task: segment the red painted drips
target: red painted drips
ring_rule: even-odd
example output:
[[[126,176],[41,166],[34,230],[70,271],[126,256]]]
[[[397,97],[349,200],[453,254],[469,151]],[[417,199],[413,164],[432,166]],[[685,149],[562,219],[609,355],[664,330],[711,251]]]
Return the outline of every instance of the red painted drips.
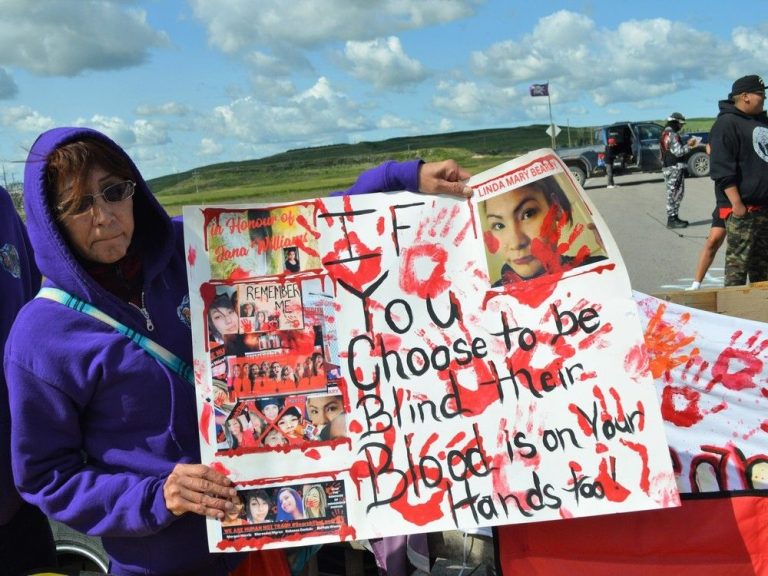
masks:
[[[199,427],[201,435],[206,444],[210,445],[210,429],[211,419],[213,416],[213,410],[209,403],[203,403],[202,411],[199,422]]]
[[[318,460],[319,461],[321,457],[320,453],[317,449],[313,448],[304,451],[303,454],[309,458],[314,460]]]
[[[213,470],[225,476],[230,476],[232,472],[222,463],[219,461],[214,461],[208,466]]]

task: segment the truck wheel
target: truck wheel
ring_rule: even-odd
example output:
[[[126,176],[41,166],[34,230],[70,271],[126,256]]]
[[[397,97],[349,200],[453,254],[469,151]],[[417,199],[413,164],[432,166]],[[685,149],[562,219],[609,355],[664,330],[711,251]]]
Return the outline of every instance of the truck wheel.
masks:
[[[689,174],[695,177],[705,177],[709,175],[710,169],[710,157],[703,151],[695,151],[689,158],[687,164],[687,169]]]
[[[569,165],[568,167],[571,173],[574,178],[582,187],[585,183],[587,178],[584,169],[579,166],[573,165]]]

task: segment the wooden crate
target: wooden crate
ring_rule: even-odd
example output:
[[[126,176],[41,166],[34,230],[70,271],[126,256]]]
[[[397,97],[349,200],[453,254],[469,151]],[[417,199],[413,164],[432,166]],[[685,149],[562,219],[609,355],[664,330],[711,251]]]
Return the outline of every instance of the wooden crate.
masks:
[[[735,317],[764,322],[768,322],[768,281],[744,286],[702,289],[694,291],[672,291],[653,294],[657,298],[685,306]]]

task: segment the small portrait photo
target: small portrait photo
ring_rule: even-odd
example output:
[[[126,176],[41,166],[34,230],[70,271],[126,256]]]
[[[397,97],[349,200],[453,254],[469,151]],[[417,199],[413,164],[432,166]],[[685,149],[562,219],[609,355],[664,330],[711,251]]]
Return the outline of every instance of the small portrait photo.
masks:
[[[563,172],[528,182],[479,202],[478,211],[482,227],[490,281],[493,287],[500,287],[548,275],[561,275],[570,270],[606,259],[606,253],[586,204]]]
[[[343,423],[344,415],[344,407],[342,395],[310,396],[306,398],[305,410],[307,419],[315,426],[319,436],[324,439],[330,439],[331,424],[337,416],[341,415]],[[345,429],[341,436],[346,436]],[[339,437],[337,429],[337,436],[334,437]]]
[[[239,316],[236,303],[236,291],[222,287],[218,287],[214,299],[208,304],[206,313],[209,338],[209,342],[221,344],[225,342],[225,336],[239,333]]]
[[[288,440],[277,428],[271,427],[264,436],[263,443],[264,446],[270,448],[278,448],[283,447],[289,444]]]
[[[257,400],[256,403],[257,407],[265,419],[269,422],[275,422],[278,416],[282,410],[284,405],[284,400],[279,397],[265,397]]]
[[[327,498],[326,493],[322,485],[318,484],[312,484],[303,486],[303,499],[304,512],[307,518],[324,518],[327,514]]]
[[[299,258],[299,250],[295,247],[288,247],[283,249],[284,266],[285,272],[292,273],[300,272],[301,268]]]
[[[234,506],[226,512],[224,517],[221,521],[222,526],[226,527],[231,526],[239,526],[247,524],[246,513],[246,508],[243,492],[237,492],[235,499]]]
[[[260,524],[274,521],[276,512],[273,500],[268,491],[263,489],[257,489],[253,490],[247,490],[242,493],[245,503],[245,515],[247,524]]]
[[[224,430],[227,444],[230,449],[251,448],[258,448],[261,444],[260,439],[263,429],[263,422],[257,418],[246,415],[242,415],[236,416],[232,415],[226,420]]]

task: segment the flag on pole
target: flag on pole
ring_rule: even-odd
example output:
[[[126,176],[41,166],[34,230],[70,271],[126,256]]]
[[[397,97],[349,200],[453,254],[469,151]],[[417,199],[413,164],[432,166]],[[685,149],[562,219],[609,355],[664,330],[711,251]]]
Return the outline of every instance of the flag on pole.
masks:
[[[530,96],[534,97],[543,96],[549,96],[548,89],[548,83],[544,84],[532,84],[529,89],[530,93]]]

